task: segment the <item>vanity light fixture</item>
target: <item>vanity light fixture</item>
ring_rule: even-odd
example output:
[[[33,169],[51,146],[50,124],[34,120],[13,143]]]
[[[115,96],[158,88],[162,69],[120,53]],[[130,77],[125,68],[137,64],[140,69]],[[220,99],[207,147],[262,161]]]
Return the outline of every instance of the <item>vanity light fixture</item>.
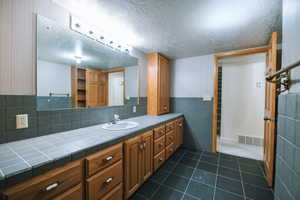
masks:
[[[78,18],[74,16],[70,16],[70,26],[71,30],[78,32],[86,36],[111,48],[115,50],[117,50],[130,54],[131,47],[128,45],[121,42],[117,40],[113,39],[103,32],[99,30],[93,26],[83,22],[83,21]]]

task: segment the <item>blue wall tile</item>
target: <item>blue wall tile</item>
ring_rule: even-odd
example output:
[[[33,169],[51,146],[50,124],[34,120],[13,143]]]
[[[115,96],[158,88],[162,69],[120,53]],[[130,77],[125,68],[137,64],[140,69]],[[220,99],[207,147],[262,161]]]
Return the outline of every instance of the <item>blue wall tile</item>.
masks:
[[[299,114],[300,101],[298,99],[300,94],[287,93],[289,94],[281,95],[279,96],[278,109],[278,113],[277,140],[276,158],[275,179],[275,199],[282,200],[289,199],[293,200],[300,199],[300,194],[299,190],[300,186],[300,150],[299,146],[300,140],[300,121],[298,120]],[[282,108],[286,106],[286,109]],[[281,105],[286,103],[286,105]]]
[[[184,114],[185,118],[184,137],[184,141],[183,146],[190,149],[200,150],[211,151],[211,133],[212,115],[213,101],[205,101],[201,98],[171,98],[171,112],[179,112]]]
[[[3,143],[18,140],[64,131],[80,128],[110,121],[113,119],[113,114],[115,113],[120,115],[122,120],[123,119],[147,114],[147,98],[142,98],[141,104],[137,105],[134,105],[132,100],[131,104],[115,107],[104,107],[88,108],[55,110],[45,111],[36,111],[36,96],[12,95],[0,95],[0,143]],[[16,130],[16,120],[14,115],[28,113],[29,128]],[[133,114],[132,110],[133,106],[137,106],[137,112]]]

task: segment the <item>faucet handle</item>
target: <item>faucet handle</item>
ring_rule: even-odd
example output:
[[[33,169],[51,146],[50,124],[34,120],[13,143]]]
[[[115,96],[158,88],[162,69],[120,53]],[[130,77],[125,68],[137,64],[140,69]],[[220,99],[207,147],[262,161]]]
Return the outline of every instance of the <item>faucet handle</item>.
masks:
[[[114,114],[114,118],[116,121],[120,120],[120,116],[118,114]]]

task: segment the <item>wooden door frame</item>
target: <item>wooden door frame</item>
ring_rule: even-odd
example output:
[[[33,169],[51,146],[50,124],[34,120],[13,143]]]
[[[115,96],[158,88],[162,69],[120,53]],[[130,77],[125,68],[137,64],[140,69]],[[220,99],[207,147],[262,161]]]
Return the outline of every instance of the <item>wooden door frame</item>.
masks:
[[[211,148],[212,152],[217,152],[217,133],[218,109],[218,93],[219,95],[218,88],[219,84],[218,83],[218,76],[219,68],[223,67],[219,61],[219,60],[223,58],[233,57],[249,55],[261,53],[267,53],[269,49],[269,47],[264,47],[260,48],[257,48],[244,50],[232,52],[224,54],[218,54],[214,55],[215,68],[214,77],[214,92],[213,101],[214,99],[213,106],[213,111],[212,130],[212,141]]]

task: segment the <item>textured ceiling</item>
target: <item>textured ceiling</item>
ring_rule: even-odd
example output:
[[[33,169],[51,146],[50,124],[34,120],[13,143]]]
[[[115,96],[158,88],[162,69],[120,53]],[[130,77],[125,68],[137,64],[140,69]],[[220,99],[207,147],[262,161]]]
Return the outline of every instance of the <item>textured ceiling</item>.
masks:
[[[117,38],[125,40],[131,45],[140,50],[146,52],[158,51],[166,55],[171,58],[178,58],[202,55],[211,53],[266,45],[272,31],[277,31],[281,34],[281,22],[282,0],[88,0],[55,0],[53,1],[64,7],[74,14],[89,21]]]
[[[37,51],[38,59],[44,60],[57,63],[69,65],[76,65],[76,61],[75,56],[82,58],[81,66],[83,66],[105,70],[106,69],[120,67],[133,66],[137,65],[137,59],[131,56],[126,53],[115,50],[113,50],[109,47],[103,45],[98,42],[83,35],[61,26],[57,24],[53,21],[42,16],[38,16],[37,21]]]

